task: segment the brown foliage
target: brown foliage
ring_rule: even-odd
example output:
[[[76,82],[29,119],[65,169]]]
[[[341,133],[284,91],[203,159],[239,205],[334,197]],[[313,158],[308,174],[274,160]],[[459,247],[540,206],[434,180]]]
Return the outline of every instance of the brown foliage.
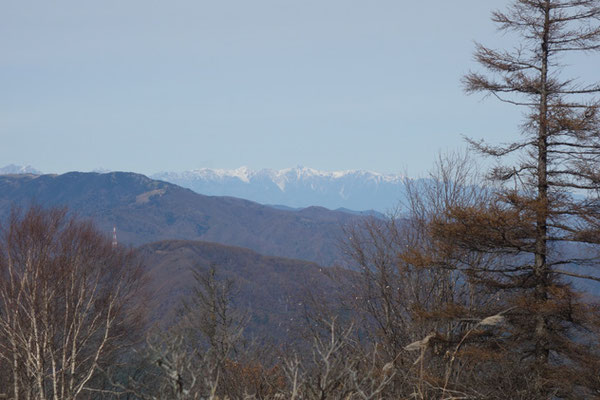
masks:
[[[521,356],[520,367],[533,372],[533,386],[521,393],[538,398],[562,397],[569,398],[590,397],[596,393],[598,382],[588,373],[597,363],[598,353],[590,351],[584,356],[581,350],[597,343],[598,328],[595,324],[594,308],[585,303],[564,277],[598,280],[593,267],[598,266],[596,253],[586,253],[572,244],[598,245],[600,209],[599,188],[600,123],[598,115],[600,84],[583,85],[564,77],[568,69],[561,63],[563,55],[573,52],[592,52],[600,49],[600,2],[596,0],[573,1],[569,0],[515,0],[503,11],[494,11],[492,19],[501,30],[515,35],[520,44],[515,50],[493,50],[478,43],[474,57],[486,72],[471,72],[463,78],[467,93],[483,93],[525,109],[528,114],[522,126],[522,139],[512,143],[495,147],[482,141],[468,140],[478,152],[502,161],[509,155],[509,164],[493,168],[488,176],[495,185],[491,198],[480,204],[461,204],[448,208],[439,220],[433,221],[432,234],[442,241],[475,253],[501,256],[495,263],[480,271],[467,264],[463,271],[491,290],[504,290],[505,305],[511,310],[506,315],[508,324],[502,335],[506,352]],[[574,264],[590,272],[580,273],[571,271]],[[561,375],[567,368],[578,373]]]

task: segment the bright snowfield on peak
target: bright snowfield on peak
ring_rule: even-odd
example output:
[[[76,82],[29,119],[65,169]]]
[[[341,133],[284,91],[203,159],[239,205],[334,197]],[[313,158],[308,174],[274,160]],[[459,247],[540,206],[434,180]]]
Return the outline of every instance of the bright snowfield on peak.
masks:
[[[247,167],[228,170],[203,168],[184,172],[163,172],[152,175],[152,178],[167,181],[193,190],[201,194],[239,197],[261,203],[294,207],[320,206],[332,209],[344,208],[357,211],[370,210],[385,212],[394,210],[404,195],[404,177],[396,174],[383,174],[365,170],[323,171],[300,166],[295,168],[288,168],[279,170],[269,169],[253,170]]]
[[[41,172],[29,165],[25,166],[16,165],[12,164],[10,164],[3,167],[0,167],[0,175],[21,174],[32,174],[36,175],[41,174]]]

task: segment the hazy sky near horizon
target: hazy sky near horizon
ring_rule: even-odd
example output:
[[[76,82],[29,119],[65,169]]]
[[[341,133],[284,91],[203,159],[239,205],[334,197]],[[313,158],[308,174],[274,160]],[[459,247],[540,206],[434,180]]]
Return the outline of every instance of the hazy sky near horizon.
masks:
[[[179,171],[203,167],[222,168],[283,168],[299,165],[326,170],[360,169],[421,175],[429,168],[438,151],[465,148],[462,135],[501,141],[516,137],[521,111],[480,96],[464,96],[459,78],[477,65],[472,61],[473,41],[502,46],[509,40],[498,33],[489,18],[492,8],[503,8],[508,1],[457,0],[406,1],[390,0],[217,0],[137,0],[69,1],[9,0],[0,2],[0,167],[8,163],[29,164],[45,172],[85,171],[99,168],[140,172]],[[599,66],[597,59],[583,63],[583,74],[592,74]]]

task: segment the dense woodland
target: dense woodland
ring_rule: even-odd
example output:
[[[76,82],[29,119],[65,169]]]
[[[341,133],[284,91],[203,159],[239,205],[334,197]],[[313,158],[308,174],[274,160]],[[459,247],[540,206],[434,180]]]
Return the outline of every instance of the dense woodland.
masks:
[[[505,11],[494,11],[492,18],[500,30],[519,38],[515,48],[496,50],[477,44],[474,57],[482,68],[463,77],[467,93],[482,93],[521,108],[525,116],[519,142],[497,145],[469,138],[473,152],[497,160],[496,166],[484,174],[473,156],[457,154],[441,155],[429,179],[409,183],[402,215],[368,219],[346,226],[342,245],[350,269],[328,269],[328,287],[296,294],[293,323],[273,337],[259,327],[275,315],[256,316],[250,306],[234,301],[248,283],[233,279],[216,263],[193,268],[193,288],[169,318],[156,321],[156,313],[150,305],[158,290],[150,285],[142,251],[115,246],[90,224],[69,216],[64,209],[15,210],[3,226],[0,242],[0,395],[13,399],[81,399],[94,398],[159,399],[600,399],[600,304],[594,296],[576,289],[578,281],[600,281],[597,269],[600,258],[600,121],[599,84],[581,84],[564,64],[567,53],[590,53],[600,49],[600,0],[514,0]],[[153,255],[169,248],[155,245]]]

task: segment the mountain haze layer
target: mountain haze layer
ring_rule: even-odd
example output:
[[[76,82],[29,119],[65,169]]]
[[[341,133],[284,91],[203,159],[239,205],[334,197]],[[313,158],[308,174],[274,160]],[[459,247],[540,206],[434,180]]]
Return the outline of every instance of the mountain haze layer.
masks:
[[[152,175],[152,178],[167,181],[193,190],[198,193],[210,195],[239,197],[265,204],[273,204],[301,208],[315,205],[333,209],[344,208],[352,210],[373,210],[384,212],[393,210],[404,195],[404,179],[401,175],[383,174],[367,171],[357,170],[326,172],[304,167],[291,168],[279,170],[268,169],[252,170],[246,167],[231,170],[204,168],[180,173],[172,172],[164,172]]]

